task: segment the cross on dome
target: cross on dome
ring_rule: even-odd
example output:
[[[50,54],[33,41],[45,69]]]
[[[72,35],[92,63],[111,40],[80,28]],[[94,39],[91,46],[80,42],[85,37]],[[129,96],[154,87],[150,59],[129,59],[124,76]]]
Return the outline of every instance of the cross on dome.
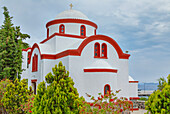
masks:
[[[73,6],[72,3],[70,5],[69,4],[71,11]]]

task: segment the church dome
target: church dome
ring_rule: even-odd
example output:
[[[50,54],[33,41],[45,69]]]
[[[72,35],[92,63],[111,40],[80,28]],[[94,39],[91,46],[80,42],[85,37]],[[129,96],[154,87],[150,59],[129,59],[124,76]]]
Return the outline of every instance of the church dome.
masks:
[[[89,20],[88,17],[79,11],[70,9],[71,10],[67,10],[62,12],[56,16],[56,19],[82,19]]]

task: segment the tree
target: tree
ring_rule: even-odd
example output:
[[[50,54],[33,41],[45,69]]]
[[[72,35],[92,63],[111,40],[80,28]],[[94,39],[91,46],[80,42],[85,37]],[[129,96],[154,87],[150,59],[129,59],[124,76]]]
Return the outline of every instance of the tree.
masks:
[[[23,106],[22,105],[30,101],[28,101],[30,97],[31,95],[32,97],[33,93],[31,86],[29,90],[28,89],[27,81],[24,79],[20,81],[17,78],[14,82],[13,84],[11,81],[11,83],[7,85],[6,90],[6,92],[5,92],[3,97],[1,101],[2,101],[4,107],[8,113],[21,114],[25,112],[25,110],[23,110]]]
[[[37,93],[34,100],[33,113],[38,114],[47,114],[45,113],[52,114],[78,114],[80,110],[83,103],[84,98],[80,97],[79,96],[79,95],[76,88],[74,87],[74,83],[70,76],[68,71],[66,71],[65,66],[63,66],[62,62],[59,62],[58,67],[56,64],[54,68],[52,68],[53,74],[51,72],[46,75],[45,77],[46,81],[49,85],[48,84],[47,88],[45,82],[41,82],[38,86]]]
[[[166,79],[163,77],[158,79],[159,82],[158,89],[161,90],[163,89],[166,83]]]
[[[28,45],[21,40],[23,40],[27,38],[30,38],[30,36],[26,34],[22,34],[20,31],[20,27],[18,26],[14,27],[12,23],[12,18],[14,17],[10,17],[9,14],[8,9],[5,7],[3,7],[4,11],[4,15],[5,19],[2,26],[1,25],[0,34],[0,79],[2,79],[7,78],[14,81],[17,76],[20,80],[20,75],[22,71],[21,67],[22,61],[22,48],[26,48]]]
[[[150,95],[149,99],[148,100],[145,104],[146,105],[145,109],[149,111],[147,112],[151,112],[153,114],[157,114],[159,113],[164,114],[168,114],[170,111],[170,75],[166,78],[168,78],[168,82],[164,82],[163,87],[163,89],[159,90],[159,89]]]
[[[114,114],[118,114],[122,112],[123,111],[130,111],[131,105],[132,107],[132,102],[128,101],[127,98],[123,97],[119,97],[121,98],[116,97],[116,94],[121,90],[116,91],[116,93],[115,95],[111,90],[110,94],[109,92],[105,95],[100,94],[102,93],[97,94],[100,96],[97,99],[93,98],[95,97],[87,94],[87,96],[91,98],[92,102],[91,103],[89,102],[84,102],[84,104],[81,110],[81,113],[84,114],[111,114],[109,113]]]

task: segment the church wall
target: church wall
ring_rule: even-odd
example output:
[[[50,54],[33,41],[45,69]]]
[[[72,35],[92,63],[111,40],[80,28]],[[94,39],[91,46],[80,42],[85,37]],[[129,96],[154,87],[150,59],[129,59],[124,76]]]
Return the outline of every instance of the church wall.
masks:
[[[28,70],[27,72],[27,58],[28,54],[27,56],[27,51],[22,51],[22,69],[26,69],[22,72],[21,76],[22,75],[21,79],[26,78]]]
[[[128,88],[129,92],[129,96],[132,97],[138,97],[138,83],[129,83],[129,90]]]
[[[52,74],[52,68],[56,66],[54,65],[58,65],[58,64],[61,60],[64,66],[65,66],[66,70],[69,70],[69,61],[68,57],[69,56],[58,59],[54,60],[50,59],[44,59],[43,62],[44,66],[43,67],[43,73],[42,77],[44,77],[41,79],[45,80],[45,76],[49,73],[51,72]]]
[[[121,82],[122,85],[123,83],[126,84],[126,88],[128,85],[128,80],[126,77],[128,77],[128,73],[125,69],[123,72],[125,73],[120,73],[104,72],[84,72],[84,69],[87,68],[111,68],[116,69],[119,71],[117,72],[121,72],[121,64],[118,62],[122,61],[119,59],[117,54],[113,46],[112,46],[108,43],[104,41],[98,40],[91,42],[84,48],[80,57],[73,57],[71,56],[69,60],[70,64],[70,72],[71,76],[77,76],[77,77],[74,82],[78,82],[74,85],[79,88],[78,89],[80,96],[83,95],[86,99],[87,98],[85,93],[92,94],[90,95],[94,95],[97,97],[99,92],[102,92],[100,93],[104,94],[104,86],[107,84],[109,84],[114,92],[119,89],[118,86]],[[105,43],[107,44],[108,50],[108,59],[94,58],[94,46],[95,42],[99,42],[100,44]],[[117,82],[118,78],[125,76],[125,78],[127,80],[123,80],[120,82]],[[128,67],[129,66],[124,65],[124,67]],[[125,89],[123,89],[123,91],[127,90]],[[124,75],[123,76],[119,76],[122,75]],[[126,93],[125,92],[121,92],[124,93]],[[126,69],[128,68],[123,68]]]

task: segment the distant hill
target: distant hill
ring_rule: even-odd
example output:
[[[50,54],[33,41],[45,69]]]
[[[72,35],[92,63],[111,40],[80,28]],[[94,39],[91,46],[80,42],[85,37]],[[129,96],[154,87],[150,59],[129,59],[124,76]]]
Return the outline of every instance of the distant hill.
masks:
[[[156,87],[160,84],[158,83],[138,83],[138,90],[157,90],[158,87]]]

